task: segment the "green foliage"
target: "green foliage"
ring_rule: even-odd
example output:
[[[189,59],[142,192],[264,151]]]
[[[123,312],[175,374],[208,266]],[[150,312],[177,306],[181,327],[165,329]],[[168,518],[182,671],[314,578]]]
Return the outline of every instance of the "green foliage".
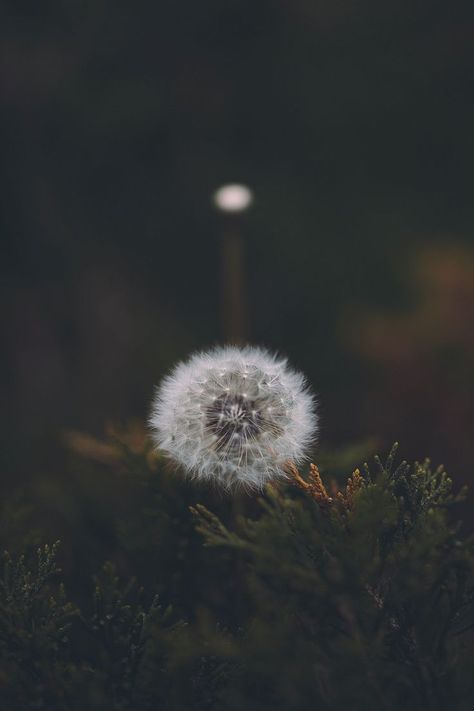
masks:
[[[260,497],[224,498],[168,475],[146,448],[89,444],[102,457],[100,466],[89,459],[72,489],[77,507],[61,557],[63,572],[57,565],[58,545],[31,550],[43,516],[37,504],[28,527],[28,495],[14,496],[9,518],[3,520],[4,541],[15,539],[15,550],[25,547],[26,555],[5,556],[0,588],[0,705],[7,710],[81,711],[85,709],[112,711],[203,711],[341,709],[471,709],[473,704],[474,546],[451,515],[462,494],[453,494],[451,480],[442,468],[432,469],[429,462],[395,465],[395,448],[383,464],[377,457],[374,466],[357,470],[341,488],[311,467],[307,478],[296,471],[294,481],[265,491]],[[94,573],[98,555],[93,544],[111,560]],[[334,460],[325,467],[342,483],[340,467]],[[21,521],[25,528],[23,542],[18,539]],[[58,507],[68,512],[72,505],[61,502]],[[108,496],[112,506],[100,508]]]
[[[304,495],[295,497],[273,488],[261,501],[262,513],[256,520],[240,519],[237,531],[228,529],[217,517],[202,506],[196,507],[197,524],[208,545],[233,547],[245,552],[249,586],[253,601],[253,616],[243,636],[236,639],[232,653],[240,669],[221,699],[225,708],[285,709],[336,708],[381,708],[440,709],[451,705],[469,709],[465,685],[473,650],[471,639],[468,657],[459,631],[467,627],[472,616],[473,584],[473,544],[459,540],[458,527],[450,524],[446,509],[459,499],[451,493],[451,482],[442,468],[432,471],[428,461],[409,467],[405,462],[394,468],[394,450],[384,465],[377,459],[374,474],[368,469],[351,501],[337,496],[329,509]]]
[[[165,669],[167,656],[172,637],[179,632],[182,625],[174,622],[171,608],[162,609],[156,595],[145,609],[141,604],[142,590],[136,591],[136,585],[133,579],[125,585],[121,584],[113,564],[106,563],[100,575],[96,576],[92,615],[90,619],[82,618],[89,635],[89,643],[88,662],[96,675],[100,675],[107,698],[112,699],[112,708],[119,710],[140,707],[147,708],[159,699],[163,700],[169,690],[169,679]],[[134,590],[138,599],[133,598]]]
[[[77,610],[74,605],[67,601],[63,586],[59,586],[53,594],[51,581],[60,571],[56,564],[57,543],[51,547],[47,545],[38,549],[35,569],[30,571],[23,556],[14,562],[8,553],[4,553],[3,574],[0,583],[0,652],[2,660],[2,671],[0,687],[0,698],[7,708],[48,708],[50,703],[50,690],[54,684],[59,690],[66,670],[70,629]]]
[[[166,662],[173,637],[179,634],[182,624],[173,622],[171,609],[162,610],[156,596],[146,608],[138,601],[143,591],[137,590],[133,580],[122,585],[112,564],[108,562],[95,580],[92,610],[89,616],[83,615],[75,605],[68,601],[62,584],[56,585],[54,592],[51,581],[61,571],[56,565],[57,544],[37,550],[37,564],[34,571],[27,569],[24,556],[15,561],[6,553],[0,591],[0,652],[2,663],[0,682],[0,699],[6,709],[110,709],[116,711],[139,708],[153,708],[158,699],[166,703],[171,690],[171,675],[167,673]]]

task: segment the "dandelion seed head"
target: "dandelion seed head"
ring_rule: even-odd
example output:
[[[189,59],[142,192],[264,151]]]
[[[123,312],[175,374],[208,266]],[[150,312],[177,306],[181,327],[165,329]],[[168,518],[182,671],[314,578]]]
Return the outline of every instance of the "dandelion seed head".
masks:
[[[289,368],[285,359],[275,357],[263,349],[252,347],[222,347],[193,355],[188,361],[181,363],[163,380],[155,395],[150,420],[153,439],[156,445],[180,465],[186,473],[199,480],[215,481],[225,488],[240,486],[248,488],[260,488],[271,479],[286,476],[284,468],[287,461],[301,462],[317,431],[317,420],[314,397],[309,393],[303,376]]]

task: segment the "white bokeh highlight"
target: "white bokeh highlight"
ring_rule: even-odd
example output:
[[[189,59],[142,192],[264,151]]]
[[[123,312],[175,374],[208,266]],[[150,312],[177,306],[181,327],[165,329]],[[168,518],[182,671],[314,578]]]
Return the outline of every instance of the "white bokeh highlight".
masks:
[[[236,213],[245,211],[252,205],[254,198],[252,191],[246,186],[242,184],[229,184],[221,187],[214,193],[213,202],[218,209],[225,212]]]

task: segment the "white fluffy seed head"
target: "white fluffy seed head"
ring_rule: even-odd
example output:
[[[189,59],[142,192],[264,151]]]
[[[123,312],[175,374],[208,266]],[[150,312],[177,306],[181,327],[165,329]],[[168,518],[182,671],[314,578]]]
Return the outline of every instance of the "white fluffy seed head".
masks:
[[[214,481],[226,488],[241,486],[249,488],[260,488],[271,479],[285,476],[285,463],[290,460],[296,463],[304,459],[307,448],[314,441],[318,423],[313,396],[308,392],[304,377],[287,366],[287,361],[273,356],[263,349],[252,347],[223,347],[193,355],[187,362],[181,363],[165,378],[156,392],[150,417],[153,438],[156,445],[182,466],[186,473],[200,480]]]

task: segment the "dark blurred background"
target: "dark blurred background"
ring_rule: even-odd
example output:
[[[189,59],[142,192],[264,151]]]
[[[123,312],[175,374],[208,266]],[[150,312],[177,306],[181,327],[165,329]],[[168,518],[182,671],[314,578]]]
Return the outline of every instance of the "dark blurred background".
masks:
[[[211,201],[214,189],[227,182],[243,182],[253,190],[256,200],[239,227],[245,246],[245,290],[248,341],[281,351],[303,370],[320,396],[321,444],[327,448],[374,438],[380,450],[399,438],[404,456],[441,460],[460,482],[469,481],[474,452],[474,283],[473,126],[474,10],[472,2],[315,0],[224,0],[140,2],[81,0],[33,3],[8,0],[2,4],[0,25],[2,294],[2,475],[6,482],[50,473],[63,467],[63,433],[72,429],[100,435],[106,423],[146,419],[153,387],[176,360],[225,338],[221,301],[223,224]]]

